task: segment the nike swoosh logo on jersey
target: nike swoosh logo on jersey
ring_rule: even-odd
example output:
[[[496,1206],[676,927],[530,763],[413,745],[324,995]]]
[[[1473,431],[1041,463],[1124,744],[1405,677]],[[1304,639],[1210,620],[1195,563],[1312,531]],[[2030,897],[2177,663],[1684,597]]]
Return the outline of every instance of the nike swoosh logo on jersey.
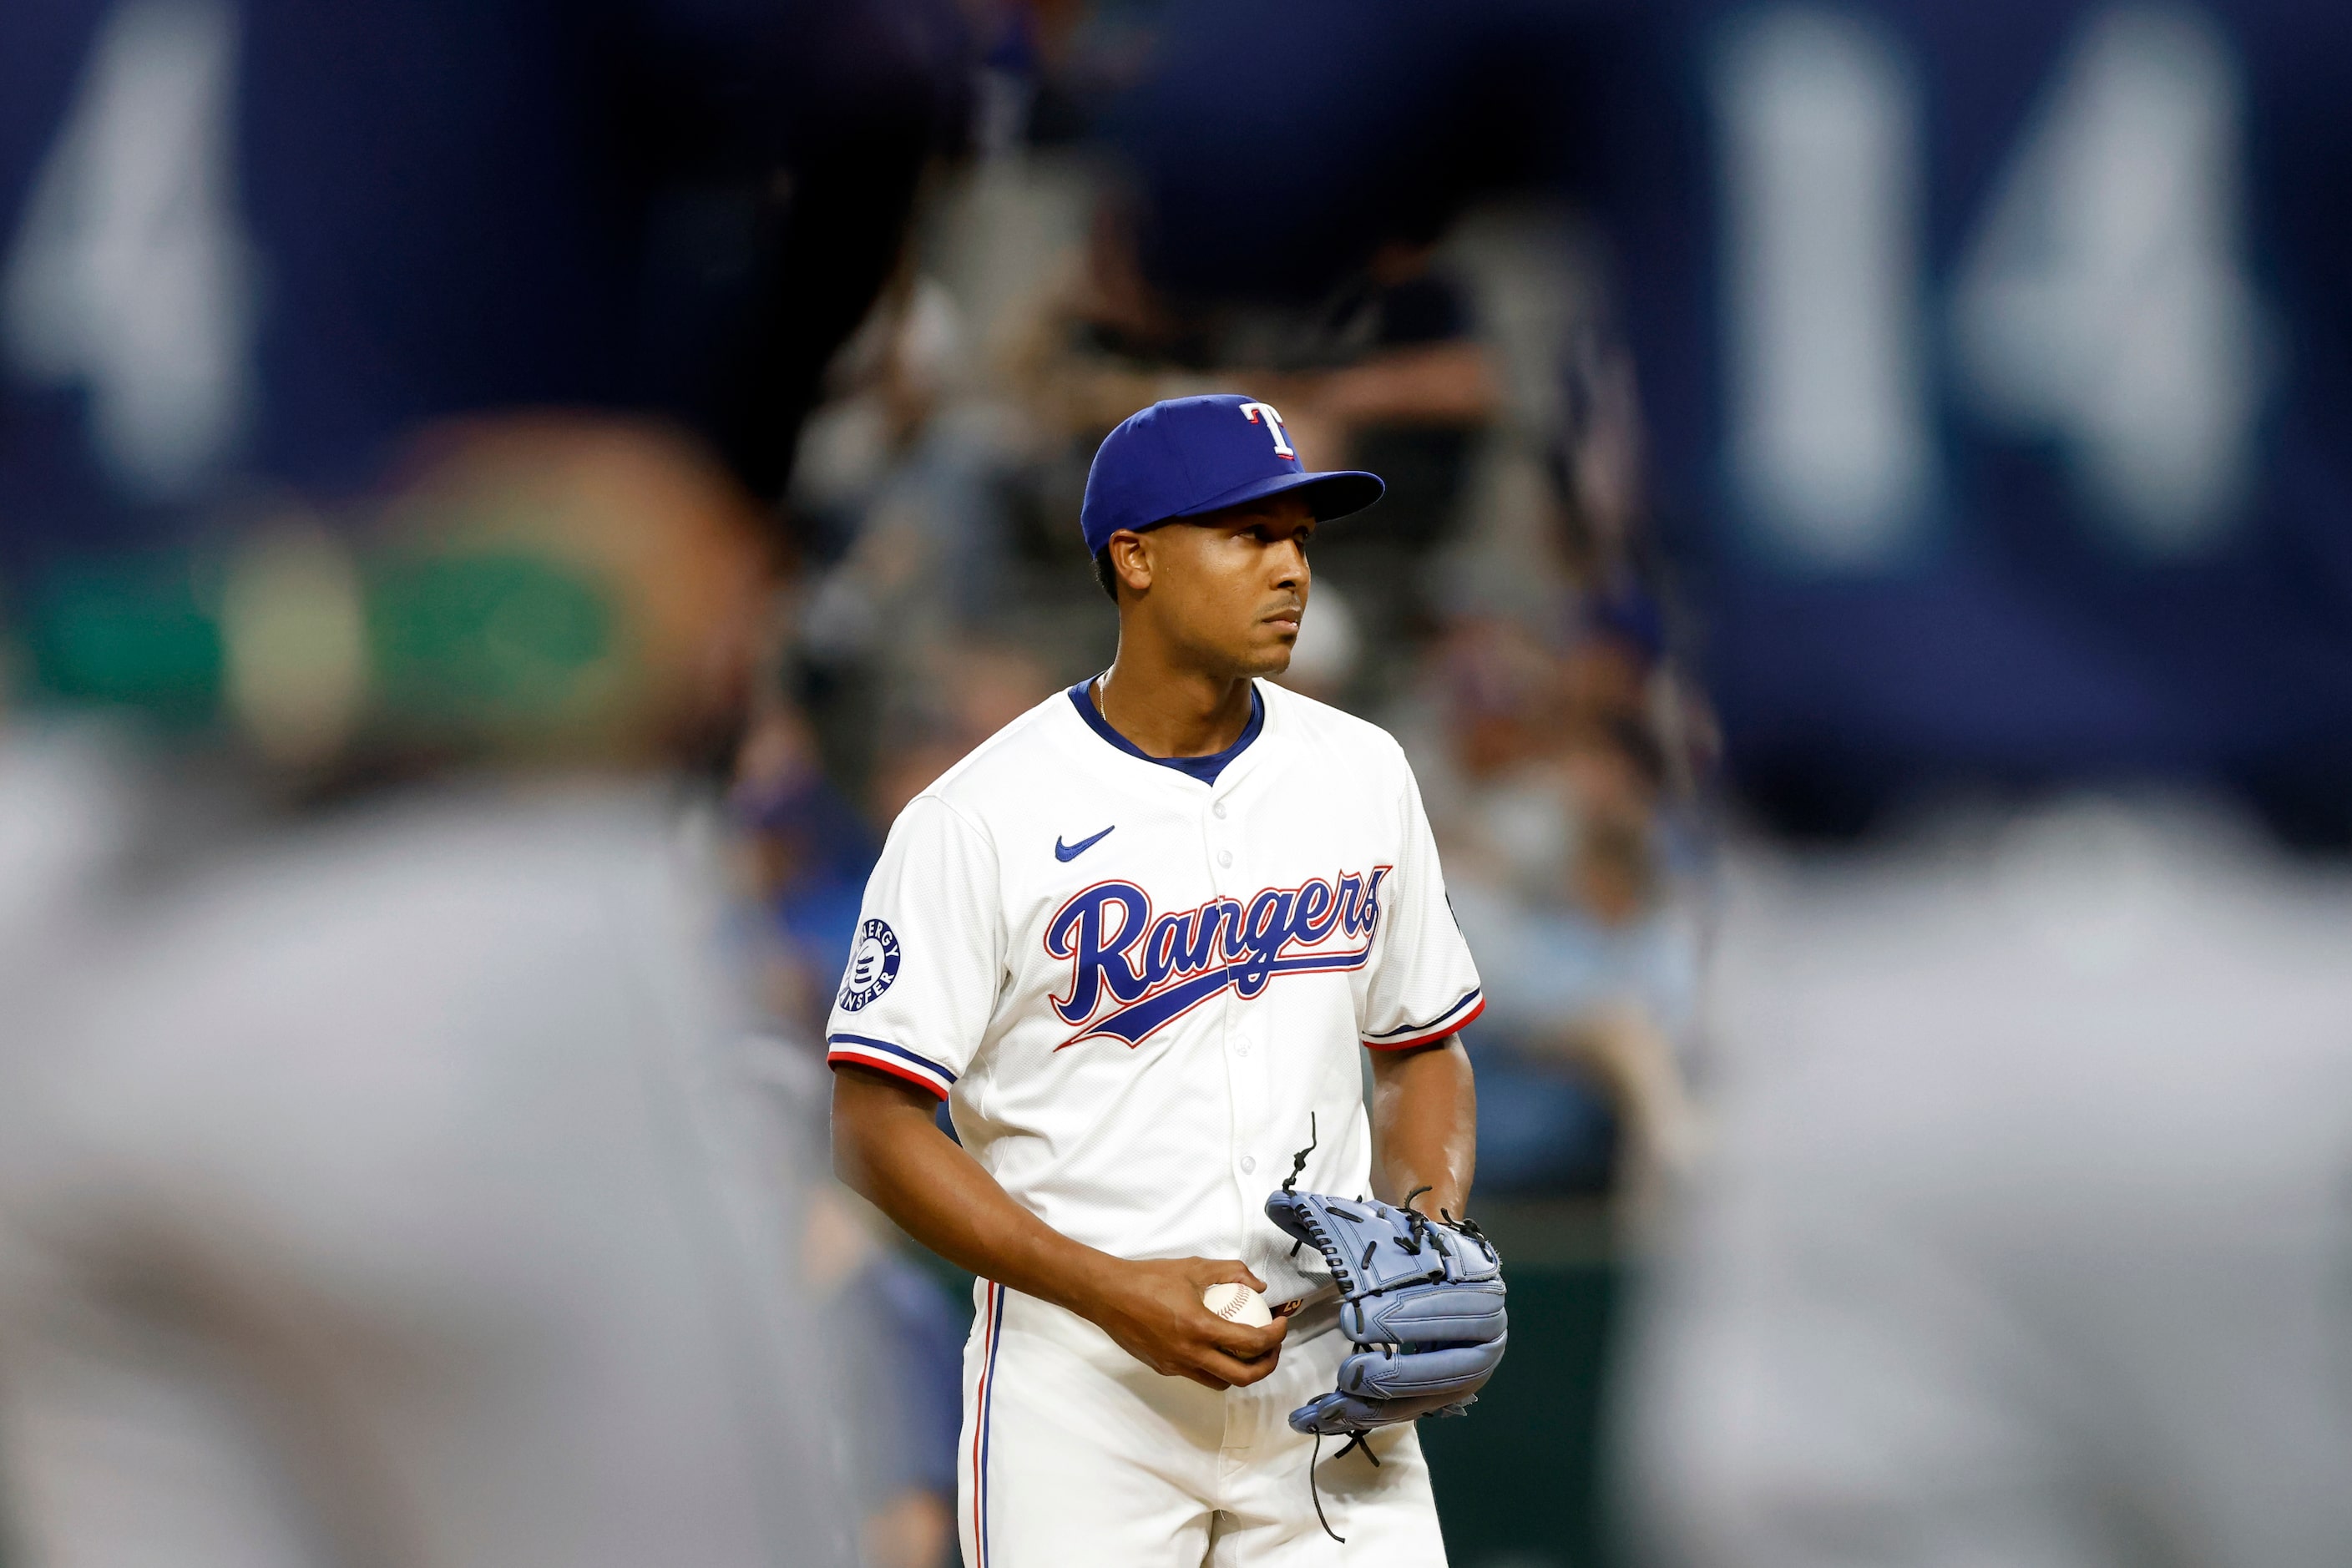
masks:
[[[1057,835],[1055,851],[1058,860],[1066,863],[1074,859],[1114,831],[1116,824],[1074,845],[1065,845]]]

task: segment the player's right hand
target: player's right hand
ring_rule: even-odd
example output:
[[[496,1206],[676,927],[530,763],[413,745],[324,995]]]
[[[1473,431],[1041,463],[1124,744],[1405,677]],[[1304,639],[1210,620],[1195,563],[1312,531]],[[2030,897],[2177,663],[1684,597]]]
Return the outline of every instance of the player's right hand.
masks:
[[[1263,1293],[1265,1284],[1238,1261],[1190,1258],[1139,1261],[1108,1258],[1079,1310],[1131,1355],[1161,1374],[1186,1377],[1215,1391],[1254,1384],[1274,1372],[1286,1328],[1286,1318],[1261,1328],[1229,1321],[1210,1311],[1202,1300],[1209,1286],[1237,1281]]]

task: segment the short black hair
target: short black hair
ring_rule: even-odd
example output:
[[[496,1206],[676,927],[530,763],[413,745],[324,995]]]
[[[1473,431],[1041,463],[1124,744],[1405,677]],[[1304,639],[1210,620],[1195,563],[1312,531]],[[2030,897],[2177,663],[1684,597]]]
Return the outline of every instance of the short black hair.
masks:
[[[1097,582],[1114,605],[1118,604],[1118,579],[1111,563],[1109,548],[1108,544],[1094,554],[1092,561],[1093,572]]]

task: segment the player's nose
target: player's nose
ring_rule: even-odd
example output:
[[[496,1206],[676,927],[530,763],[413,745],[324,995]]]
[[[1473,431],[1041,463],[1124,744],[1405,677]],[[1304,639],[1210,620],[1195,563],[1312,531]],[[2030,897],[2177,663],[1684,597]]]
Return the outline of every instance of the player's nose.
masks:
[[[1302,542],[1295,536],[1277,541],[1269,552],[1276,586],[1295,589],[1303,595],[1311,574]]]

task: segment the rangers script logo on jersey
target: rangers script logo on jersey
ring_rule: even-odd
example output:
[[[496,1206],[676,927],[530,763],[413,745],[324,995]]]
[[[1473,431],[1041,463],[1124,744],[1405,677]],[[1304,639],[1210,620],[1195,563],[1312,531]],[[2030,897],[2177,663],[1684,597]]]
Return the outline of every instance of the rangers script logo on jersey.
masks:
[[[1074,962],[1069,994],[1053,999],[1055,1013],[1068,1024],[1087,1024],[1107,995],[1117,1005],[1063,1043],[1059,1049],[1098,1036],[1118,1038],[1133,1047],[1161,1027],[1230,987],[1244,1001],[1256,997],[1277,974],[1355,970],[1366,963],[1379,913],[1379,888],[1391,868],[1379,865],[1369,877],[1350,872],[1290,888],[1262,889],[1247,900],[1214,898],[1195,909],[1154,916],[1150,896],[1132,881],[1110,880],[1089,886],[1067,900],[1047,924],[1043,942],[1050,956]],[[1351,945],[1330,951],[1335,941]]]

